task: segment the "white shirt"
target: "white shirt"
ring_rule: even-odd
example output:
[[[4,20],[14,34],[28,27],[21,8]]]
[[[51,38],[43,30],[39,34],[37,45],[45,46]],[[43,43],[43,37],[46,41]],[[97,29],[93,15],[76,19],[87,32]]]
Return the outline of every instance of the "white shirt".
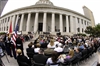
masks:
[[[53,64],[53,62],[51,58],[48,58],[46,63],[49,64]],[[54,65],[49,65],[52,66],[58,66],[58,64]],[[58,59],[57,63],[61,62],[59,61]]]
[[[34,48],[34,52],[37,53],[39,52],[40,48]]]
[[[54,49],[54,51],[61,52],[63,52],[63,48],[59,47],[58,47]]]
[[[50,43],[46,46],[49,48],[55,48],[55,45],[51,46]]]
[[[60,43],[57,41],[55,41],[54,44],[55,46]]]

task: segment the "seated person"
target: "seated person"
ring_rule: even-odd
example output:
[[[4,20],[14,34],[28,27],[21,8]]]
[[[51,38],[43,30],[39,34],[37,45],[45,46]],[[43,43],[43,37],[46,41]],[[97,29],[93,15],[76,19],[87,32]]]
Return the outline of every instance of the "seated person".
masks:
[[[74,48],[75,52],[74,55],[79,59],[83,58],[82,57],[82,53],[78,50],[80,49],[76,47]]]
[[[39,54],[34,55],[33,57],[33,61],[36,63],[40,64],[44,64],[45,65],[48,57],[44,55],[44,50],[42,49],[40,49],[38,53]]]
[[[53,55],[49,58],[48,59],[46,63],[48,65],[49,65],[55,64],[57,66],[59,66],[57,65],[61,62],[64,62],[63,58],[62,60],[61,57],[58,57],[58,53],[55,51],[51,54]]]
[[[36,46],[36,48],[34,48],[35,55],[36,53],[37,55],[40,49],[40,45],[41,47],[40,43],[37,43]]]
[[[55,46],[54,41],[55,40],[51,39],[49,45],[48,43],[47,48],[53,48],[54,50]]]
[[[16,58],[19,66],[23,66],[23,63],[27,64],[27,65],[31,66],[31,62],[29,60],[26,56],[22,55],[22,51],[19,49],[17,49],[17,54],[18,54]]]
[[[58,52],[59,55],[62,54],[63,50],[62,45],[56,45],[56,49],[55,47],[54,51]]]
[[[26,52],[29,58],[29,59],[33,58],[34,52],[34,48],[32,48],[32,44],[31,43],[29,44],[28,45],[29,48],[26,49]]]
[[[70,48],[69,47],[69,52],[66,58],[68,58],[68,59],[73,57],[74,55],[74,50]]]

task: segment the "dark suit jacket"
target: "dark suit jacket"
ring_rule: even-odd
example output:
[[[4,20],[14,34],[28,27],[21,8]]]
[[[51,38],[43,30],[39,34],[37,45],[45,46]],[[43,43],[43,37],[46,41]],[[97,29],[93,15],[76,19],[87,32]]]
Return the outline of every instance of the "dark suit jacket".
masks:
[[[23,43],[21,38],[19,36],[16,40],[16,48],[19,49],[23,50]]]
[[[31,63],[26,56],[20,55],[17,56],[17,61],[19,65],[20,66],[22,66],[22,64],[20,63],[24,62],[30,65]]]
[[[33,61],[35,61],[35,63],[45,64],[43,65],[45,65],[48,58],[48,57],[42,54],[38,54],[33,56]]]
[[[28,57],[33,58],[34,52],[34,48],[27,48],[26,50]]]

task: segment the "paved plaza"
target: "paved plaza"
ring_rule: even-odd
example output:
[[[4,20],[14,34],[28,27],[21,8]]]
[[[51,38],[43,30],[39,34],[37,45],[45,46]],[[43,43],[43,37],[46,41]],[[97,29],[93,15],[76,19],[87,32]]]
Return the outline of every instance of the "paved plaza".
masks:
[[[91,57],[83,62],[80,63],[79,66],[96,66],[96,64],[98,60],[98,54],[96,53],[94,53]],[[3,57],[2,58],[3,62],[5,66],[18,66],[17,62],[13,57],[7,56],[9,60],[10,63],[9,64],[6,58],[6,56],[5,56]],[[26,56],[26,48],[27,48],[30,41],[26,42],[24,44],[24,52]]]

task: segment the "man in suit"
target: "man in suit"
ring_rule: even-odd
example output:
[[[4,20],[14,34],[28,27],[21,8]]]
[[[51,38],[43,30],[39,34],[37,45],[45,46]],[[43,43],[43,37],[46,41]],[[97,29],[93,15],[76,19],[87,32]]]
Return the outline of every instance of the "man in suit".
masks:
[[[41,64],[45,65],[48,58],[48,57],[44,55],[44,50],[42,49],[40,49],[38,54],[37,54],[33,56],[33,61],[37,64]],[[37,66],[37,65],[36,64],[36,66]]]
[[[22,53],[22,55],[24,55],[23,48],[23,42],[21,38],[20,39],[20,35],[18,35],[18,37],[16,39],[16,49],[21,49]]]
[[[32,43],[31,41],[29,45],[28,43],[28,48],[26,48],[27,56],[28,54],[29,59],[33,58],[34,52],[34,48],[32,48]]]

